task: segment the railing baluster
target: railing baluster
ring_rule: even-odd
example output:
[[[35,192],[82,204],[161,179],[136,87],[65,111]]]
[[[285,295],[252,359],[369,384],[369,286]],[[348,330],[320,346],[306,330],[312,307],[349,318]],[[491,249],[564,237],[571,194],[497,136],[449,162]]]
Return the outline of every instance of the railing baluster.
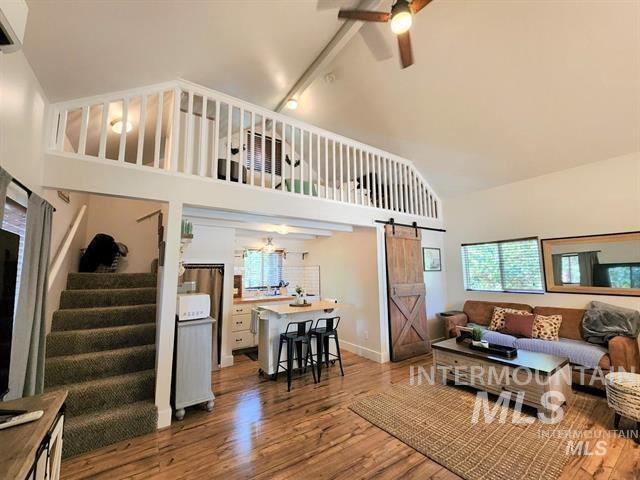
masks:
[[[263,113],[262,117],[261,130],[262,135],[261,136],[261,187],[264,188],[265,186],[265,159],[266,155],[265,151],[266,147],[266,118]]]
[[[122,128],[120,136],[119,152],[118,157],[118,161],[122,163],[125,161],[126,138],[127,132],[128,112],[129,100],[128,96],[123,99],[122,122]]]
[[[200,143],[198,161],[198,165],[195,173],[199,176],[206,176],[207,156],[208,150],[207,146],[208,142],[207,115],[207,109],[208,99],[206,95],[202,95],[202,101],[200,123]]]
[[[194,99],[193,92],[189,90],[188,97],[186,119],[185,144],[185,149],[183,161],[183,173],[193,174],[193,164],[194,132],[194,118],[193,107]]]
[[[308,141],[309,139],[308,150],[309,155],[308,164],[308,172],[309,194],[311,196],[313,196],[313,138],[313,133],[309,131],[308,134]]]
[[[304,163],[305,159],[304,152],[304,142],[305,130],[300,129],[300,191],[303,196],[305,194],[304,189]]]
[[[390,204],[388,176],[388,165],[386,157],[381,157],[383,176],[383,185],[384,203],[385,209],[390,210]]]
[[[359,167],[360,188],[359,190],[360,196],[360,200],[359,204],[364,206],[365,202],[365,179],[363,161],[363,154],[362,150],[358,148],[357,152]]]
[[[110,107],[110,103],[104,101],[102,111],[102,119],[100,132],[100,136],[98,157],[101,159],[106,159],[106,146],[107,134],[109,111]]]
[[[281,167],[280,184],[280,190],[283,191],[285,190],[286,170],[286,126],[285,122],[281,122],[281,159],[280,163]]]
[[[177,87],[174,91],[174,100],[171,133],[171,153],[169,163],[165,162],[165,169],[169,169],[174,172],[177,171],[180,139],[180,123],[181,125],[180,116],[181,90]]]
[[[329,197],[329,193],[328,172],[329,167],[328,158],[329,154],[328,139],[327,137],[324,137],[325,153],[325,166],[324,173],[325,179],[324,177],[325,183],[325,198],[328,199]]]
[[[162,124],[164,97],[164,92],[162,91],[158,93],[158,97],[156,109],[156,123],[154,143],[154,149],[153,168],[159,168],[160,151],[162,131]],[[165,156],[166,158],[166,151]]]
[[[356,184],[351,179],[351,163],[350,156],[351,148],[348,144],[346,147],[347,175],[347,202],[351,205],[351,197],[352,187]]]
[[[290,184],[289,191],[295,193],[295,128],[292,124],[290,128],[291,133],[290,150],[291,155],[290,162],[291,162],[290,169]]]
[[[147,102],[147,97],[144,93],[141,97],[140,110],[138,132],[138,140],[136,160],[136,165],[141,166],[142,165],[144,144],[145,134],[146,118]]]
[[[317,188],[318,198],[320,197],[321,181],[321,138],[319,134],[316,134],[316,163],[317,167],[316,178],[316,184]]]
[[[80,126],[79,141],[78,154],[83,155],[86,153],[87,130],[88,126],[89,114],[89,106],[83,106],[82,109],[81,123]]]
[[[64,141],[66,137],[66,130],[68,111],[65,107],[62,112],[60,118],[58,138],[58,151],[64,152],[64,146],[65,142]]]
[[[254,185],[255,158],[255,112],[251,111],[250,119],[251,123],[250,151],[251,156],[250,167],[250,185]]]
[[[271,189],[275,189],[276,184],[275,183],[275,176],[277,160],[276,157],[276,122],[275,118],[272,121],[272,129],[271,152]],[[282,142],[281,145],[282,147]]]
[[[335,201],[337,196],[336,185],[336,144],[335,140],[336,139],[332,140],[332,177],[333,189],[333,193],[332,197]]]
[[[343,150],[344,146],[343,144],[339,144],[339,159],[340,169],[339,167],[340,175],[340,201],[344,203],[344,177],[343,172],[344,168],[343,164],[344,164]]]
[[[227,103],[227,115],[228,117],[227,122],[228,122],[227,126],[226,155],[226,162],[225,181],[230,182],[231,180],[230,176],[231,174],[231,142],[232,138],[233,106],[229,103]]]
[[[212,169],[211,174],[213,179],[218,179],[218,168],[219,146],[219,142],[220,138],[219,129],[221,124],[220,119],[220,100],[215,99],[215,117],[213,121],[213,142]]]
[[[239,127],[238,136],[239,140],[238,147],[239,150],[238,155],[238,176],[237,183],[244,183],[243,174],[243,168],[246,163],[246,159],[245,155],[248,155],[249,152],[244,150],[243,146],[244,142],[244,124],[245,112],[243,107],[240,107]]]

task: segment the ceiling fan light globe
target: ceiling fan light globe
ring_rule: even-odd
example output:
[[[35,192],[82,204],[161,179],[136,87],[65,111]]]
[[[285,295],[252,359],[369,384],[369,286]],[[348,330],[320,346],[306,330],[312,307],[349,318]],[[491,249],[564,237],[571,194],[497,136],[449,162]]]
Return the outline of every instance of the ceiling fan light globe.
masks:
[[[121,134],[123,129],[123,124],[124,126],[122,119],[116,119],[111,122],[111,128],[113,132],[117,134]],[[130,132],[133,128],[133,126],[131,122],[127,121],[126,124],[126,133]]]
[[[298,102],[296,99],[292,98],[289,98],[286,103],[286,107],[291,110],[296,110],[298,107]]]
[[[394,34],[399,35],[409,31],[412,25],[412,14],[408,11],[403,10],[398,12],[394,13],[390,21],[391,30]]]

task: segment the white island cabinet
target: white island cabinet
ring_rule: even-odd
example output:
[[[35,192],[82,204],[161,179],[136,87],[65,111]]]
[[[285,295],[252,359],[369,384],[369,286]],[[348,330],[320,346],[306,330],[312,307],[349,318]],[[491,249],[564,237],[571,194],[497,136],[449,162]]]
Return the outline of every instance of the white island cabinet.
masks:
[[[317,301],[306,307],[294,307],[286,303],[275,305],[260,305],[261,311],[260,317],[258,358],[261,371],[271,376],[276,372],[280,335],[285,332],[288,323],[312,320],[315,327],[317,319],[339,316],[340,304],[324,301]],[[334,342],[330,342],[330,352],[336,354]],[[315,360],[317,350],[313,341],[312,346]],[[282,350],[282,360],[286,360],[286,349]]]

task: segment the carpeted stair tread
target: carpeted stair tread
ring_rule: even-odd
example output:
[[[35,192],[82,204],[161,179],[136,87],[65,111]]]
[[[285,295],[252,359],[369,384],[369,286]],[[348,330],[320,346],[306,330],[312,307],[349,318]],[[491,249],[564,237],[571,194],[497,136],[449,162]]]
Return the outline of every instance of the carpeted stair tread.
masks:
[[[103,351],[151,344],[155,342],[155,323],[146,323],[148,324],[132,325],[104,328],[75,330],[52,332],[47,337],[46,357],[53,357]]]
[[[45,384],[47,388],[61,385],[75,383],[138,371],[150,369],[155,367],[155,344],[96,352],[47,358],[45,365]]]
[[[143,401],[103,411],[72,417],[65,424],[63,451],[63,456],[67,458],[73,456],[143,434],[154,432],[157,427],[157,409],[153,401]]]
[[[141,401],[153,401],[155,389],[155,369],[150,369],[142,371],[74,384],[64,385],[55,389],[65,389],[68,393],[65,403],[67,417],[74,417],[92,412],[114,408]]]
[[[145,287],[143,288],[111,289],[98,290],[100,289],[66,290],[62,292],[60,302],[60,309],[84,308],[116,306],[135,305],[155,303],[156,299],[156,287]]]
[[[156,308],[155,299],[153,303],[148,304],[125,306],[67,309],[54,312],[52,323],[52,332],[85,329],[101,328],[148,323],[156,322]]]
[[[133,288],[156,287],[157,281],[156,275],[152,273],[69,273],[67,279],[67,289],[72,290],[95,289],[112,289]]]

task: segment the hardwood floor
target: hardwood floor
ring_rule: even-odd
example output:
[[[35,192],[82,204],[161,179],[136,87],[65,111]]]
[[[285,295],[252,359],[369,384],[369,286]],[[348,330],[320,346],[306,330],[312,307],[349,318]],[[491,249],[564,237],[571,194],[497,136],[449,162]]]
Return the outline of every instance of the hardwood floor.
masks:
[[[455,475],[350,411],[347,407],[357,398],[386,388],[391,384],[408,382],[409,366],[431,364],[431,356],[427,355],[398,363],[378,364],[345,351],[344,356],[345,377],[341,377],[337,365],[331,368],[320,384],[314,386],[311,376],[294,380],[290,394],[286,390],[286,378],[282,375],[277,383],[257,377],[257,364],[244,356],[236,357],[236,365],[213,374],[216,402],[212,413],[189,408],[183,422],[175,422],[166,429],[67,460],[62,465],[62,479],[189,479],[284,478],[329,479],[381,478],[458,479]],[[575,457],[566,467],[561,480],[604,479],[617,480],[640,480],[640,447],[630,440],[618,438],[609,442],[607,455]],[[591,428],[595,430],[608,430],[612,424],[612,414],[603,400],[596,410]]]

